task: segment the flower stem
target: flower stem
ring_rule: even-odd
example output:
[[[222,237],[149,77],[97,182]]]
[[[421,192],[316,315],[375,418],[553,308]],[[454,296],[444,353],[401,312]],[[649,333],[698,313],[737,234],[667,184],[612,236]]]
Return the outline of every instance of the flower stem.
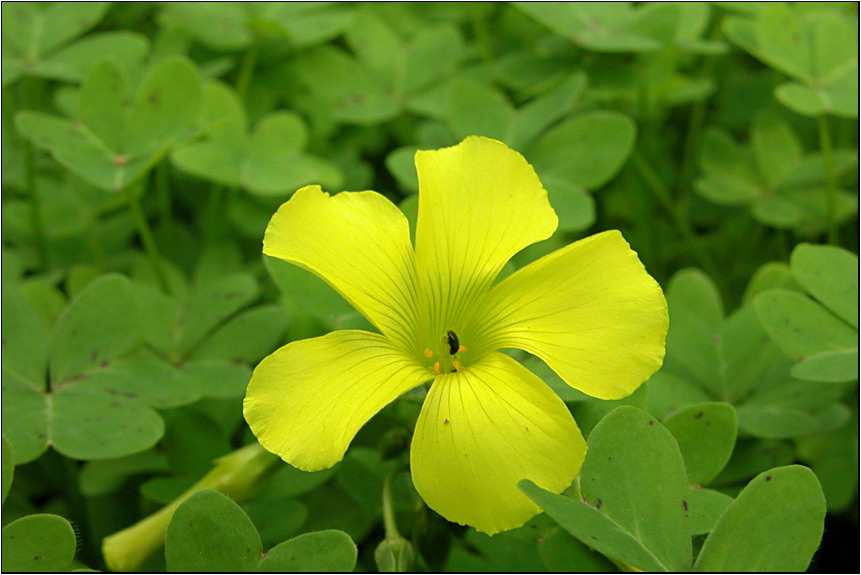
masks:
[[[838,242],[838,230],[836,212],[837,195],[836,178],[834,168],[832,139],[828,120],[826,115],[823,114],[818,117],[819,137],[823,158],[823,162],[825,173],[827,193],[827,204],[826,213],[828,232],[828,240],[829,244],[836,245]]]
[[[397,528],[392,500],[392,490],[391,486],[397,471],[393,471],[392,473],[388,474],[384,481],[382,493],[382,512],[385,531],[386,535],[386,539],[399,539],[401,536]]]
[[[721,277],[718,269],[709,255],[701,246],[688,220],[674,202],[669,190],[652,167],[639,151],[635,150],[632,156],[633,163],[640,175],[661,205],[671,218],[676,228],[685,239],[703,269],[716,281]]]
[[[173,514],[179,505],[193,494],[204,489],[213,489],[238,501],[248,498],[277,468],[281,461],[278,457],[264,450],[257,442],[239,449],[216,460],[214,468],[184,493],[168,505],[133,525],[103,539],[102,550],[106,565],[113,571],[134,571],[154,552],[163,545],[166,532]]]
[[[155,240],[140,201],[136,186],[130,186],[126,191],[128,202],[132,212],[142,242],[149,258],[155,274],[160,286],[165,293],[169,293],[169,285],[163,268],[161,264],[161,260]]]

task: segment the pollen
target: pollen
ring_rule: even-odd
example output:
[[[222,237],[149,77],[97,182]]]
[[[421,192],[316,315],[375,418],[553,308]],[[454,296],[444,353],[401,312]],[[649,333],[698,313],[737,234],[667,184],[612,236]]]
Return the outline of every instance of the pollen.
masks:
[[[466,350],[466,347],[462,345],[460,345],[457,351],[458,353],[467,351]]]
[[[437,375],[441,375],[440,367],[439,366],[439,362],[435,362],[433,366],[434,370],[434,373]]]
[[[424,350],[424,354],[426,358],[430,359],[433,355],[432,351],[428,348],[425,348]]]
[[[455,359],[452,363],[455,372],[456,371],[460,371],[462,366],[460,361],[456,360]]]

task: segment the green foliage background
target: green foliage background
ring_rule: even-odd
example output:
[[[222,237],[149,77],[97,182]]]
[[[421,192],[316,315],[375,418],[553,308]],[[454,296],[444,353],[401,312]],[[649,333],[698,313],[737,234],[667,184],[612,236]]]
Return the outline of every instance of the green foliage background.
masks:
[[[107,569],[101,541],[194,490],[153,534],[153,553],[135,538],[114,548],[137,558],[126,566],[148,570],[297,570],[612,571],[632,566],[647,570],[805,570],[828,529],[812,568],[844,572],[858,569],[858,8],[856,3],[193,3],[5,3],[2,7],[2,286],[3,570]],[[443,520],[419,501],[403,462],[421,399],[409,395],[387,407],[360,432],[342,463],[311,475],[240,447],[256,443],[240,415],[244,389],[256,362],[285,342],[367,323],[319,279],[260,253],[263,231],[274,210],[302,185],[319,182],[327,191],[375,189],[396,202],[414,225],[417,211],[414,151],[450,146],[472,133],[497,138],[525,155],[543,181],[561,223],[555,236],[516,255],[510,270],[597,230],[619,228],[667,294],[671,323],[664,368],[624,401],[595,401],[570,388],[534,357],[518,357],[562,396],[591,446],[579,481],[561,496],[523,481],[520,488],[546,511],[525,526],[491,538]]]

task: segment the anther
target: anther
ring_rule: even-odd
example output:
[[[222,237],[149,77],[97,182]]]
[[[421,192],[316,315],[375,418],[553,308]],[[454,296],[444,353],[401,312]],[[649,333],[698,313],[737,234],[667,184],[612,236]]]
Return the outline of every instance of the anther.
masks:
[[[432,351],[428,348],[425,348],[424,353],[424,354],[428,359],[432,357],[433,355]]]

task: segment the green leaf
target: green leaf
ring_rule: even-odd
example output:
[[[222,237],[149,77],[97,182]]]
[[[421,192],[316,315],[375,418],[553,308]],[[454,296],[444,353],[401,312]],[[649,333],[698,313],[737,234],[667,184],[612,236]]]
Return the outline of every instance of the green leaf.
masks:
[[[14,448],[15,464],[20,465],[36,459],[46,451],[48,446],[48,411],[44,395],[29,382],[21,379],[18,374],[10,370],[4,364],[2,376],[2,430]]]
[[[824,246],[802,243],[795,247],[790,258],[790,267],[793,275],[806,291],[838,316],[854,327],[858,328],[858,297],[859,291],[858,280],[859,272],[857,256],[845,249],[834,246]]]
[[[71,571],[76,548],[76,536],[71,524],[60,516],[48,514],[37,514],[23,517],[2,528],[2,570],[8,572],[36,572]]]
[[[754,300],[754,306],[758,317],[765,329],[778,346],[789,356],[798,359],[824,352],[858,350],[857,331],[808,298],[798,293],[780,289],[775,289],[759,294]]]
[[[822,539],[826,509],[825,499],[818,481],[810,469],[795,464],[766,471],[754,478],[728,507],[706,540],[694,566],[694,571],[805,571]]]
[[[14,474],[15,461],[13,453],[13,447],[4,434],[2,437],[2,500],[4,503],[13,482]]]
[[[577,115],[554,127],[539,138],[526,154],[542,177],[553,176],[590,190],[598,189],[608,182],[622,167],[632,152],[636,136],[636,124],[627,116],[616,112],[604,111],[595,111]]]
[[[853,503],[858,487],[858,424],[856,416],[851,424],[846,425],[837,431],[817,434],[797,440],[798,457],[812,468],[821,484],[827,501],[829,511],[838,512],[846,509]]]
[[[36,311],[26,299],[21,289],[15,289],[4,286],[2,302],[2,362],[4,372],[8,370],[16,372],[31,387],[38,390],[44,389],[47,362],[46,335],[45,325]]]
[[[167,529],[165,540],[165,556],[168,571],[232,571],[245,572],[256,571],[262,551],[262,544],[256,529],[251,521],[238,505],[225,496],[212,490],[207,489],[195,493],[178,506]]]
[[[282,340],[288,325],[288,316],[282,307],[274,305],[263,305],[241,312],[220,327],[196,349],[192,355],[192,359],[220,359],[255,364],[274,349]]]
[[[691,487],[687,500],[688,506],[688,513],[691,531],[691,535],[700,535],[708,533],[712,530],[727,507],[734,500],[729,496],[716,490],[695,487]]]
[[[520,488],[565,529],[585,544],[612,558],[649,571],[665,570],[680,571],[688,569],[691,561],[690,533],[685,509],[688,487],[683,460],[677,444],[670,433],[652,416],[631,406],[622,406],[613,411],[598,423],[588,436],[589,450],[581,472],[580,487],[585,504],[547,492],[525,480],[520,483]]]
[[[50,402],[48,406],[48,432],[52,444],[57,451],[70,458],[85,460],[116,458],[149,449],[160,439],[164,431],[164,423],[159,415],[140,401],[135,399],[91,392],[76,384],[69,384],[47,398]]]
[[[131,284],[128,279],[117,274],[107,274],[93,282],[72,300],[55,327],[49,350],[52,382],[55,386],[128,352],[140,341],[135,300]]]
[[[418,178],[415,166],[414,159],[417,148],[414,146],[404,146],[394,150],[387,155],[385,161],[386,167],[399,184],[406,191],[413,194],[418,192]]]
[[[294,499],[284,496],[261,496],[258,492],[253,499],[244,505],[245,510],[254,524],[258,529],[264,548],[268,548],[298,534],[308,517],[308,510],[306,506]]]
[[[795,451],[789,442],[769,439],[740,438],[737,442],[733,456],[728,464],[715,479],[711,484],[724,486],[738,483],[749,479],[761,472],[776,466],[786,465],[795,461]]]
[[[738,425],[735,411],[730,404],[714,402],[690,405],[672,414],[663,421],[666,428],[672,433],[679,445],[686,467],[690,483],[694,485],[708,485],[730,459],[734,448]]]
[[[326,530],[302,535],[282,543],[272,548],[260,562],[259,571],[264,572],[351,572],[357,564],[357,546],[345,532],[334,530]]]
[[[102,496],[113,492],[120,488],[126,480],[136,475],[155,473],[166,473],[169,469],[167,459],[163,454],[154,450],[150,450],[119,458],[93,461],[84,465],[79,476],[79,486],[82,493],[89,497]]]
[[[192,293],[180,314],[179,322],[182,328],[177,344],[177,351],[183,356],[193,351],[197,345],[227,319],[243,307],[258,297],[259,289],[256,281],[250,275],[242,273],[224,277],[211,283]]]

